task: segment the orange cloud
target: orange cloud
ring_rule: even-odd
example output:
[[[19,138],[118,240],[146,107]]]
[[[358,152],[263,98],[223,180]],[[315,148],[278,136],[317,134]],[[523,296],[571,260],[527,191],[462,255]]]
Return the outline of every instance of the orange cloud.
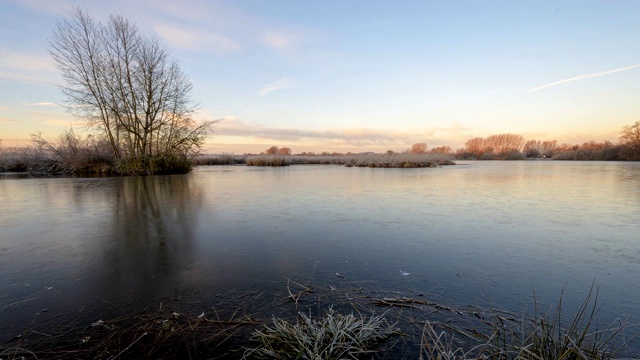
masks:
[[[447,145],[454,146],[459,143],[463,143],[468,137],[468,130],[458,124],[454,124],[450,127],[430,127],[425,129],[413,131],[408,130],[402,131],[361,127],[355,128],[331,129],[312,129],[282,128],[259,125],[249,124],[232,117],[227,117],[217,124],[215,129],[216,139],[223,142],[225,138],[232,138],[234,142],[288,145],[301,145],[308,146],[312,143],[314,147],[327,149],[340,148],[358,148],[362,151],[366,149],[403,149],[417,142],[427,142],[430,146]]]

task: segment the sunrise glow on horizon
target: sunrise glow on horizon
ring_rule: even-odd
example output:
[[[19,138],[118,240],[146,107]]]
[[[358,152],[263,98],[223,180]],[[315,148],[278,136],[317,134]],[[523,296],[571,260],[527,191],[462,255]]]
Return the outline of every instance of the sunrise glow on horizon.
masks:
[[[56,85],[63,82],[46,48],[56,22],[67,16],[76,5],[100,22],[117,13],[137,24],[142,32],[155,34],[169,49],[193,84],[192,98],[198,105],[197,120],[220,119],[205,149],[209,152],[259,152],[270,146],[289,147],[295,152],[310,151],[352,152],[402,150],[420,141],[433,146],[448,145],[455,149],[471,138],[511,132],[532,139],[574,143],[608,140],[616,143],[622,127],[640,120],[640,49],[636,43],[640,30],[640,3],[626,1],[434,2],[332,1],[312,2],[290,1],[225,1],[185,0],[179,4],[168,1],[0,0],[0,138],[3,146],[24,143],[36,131],[52,139],[71,126],[79,130],[80,124],[63,108],[64,97]]]

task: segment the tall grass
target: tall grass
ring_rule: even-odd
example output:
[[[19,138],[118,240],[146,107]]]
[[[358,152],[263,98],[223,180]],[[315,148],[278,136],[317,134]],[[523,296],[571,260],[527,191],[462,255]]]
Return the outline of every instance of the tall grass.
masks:
[[[615,359],[631,339],[626,339],[625,330],[628,326],[628,321],[622,321],[603,327],[599,321],[598,314],[602,305],[598,301],[598,291],[592,288],[575,313],[565,318],[562,293],[557,304],[545,312],[540,313],[536,302],[535,309],[536,314],[533,319],[522,318],[519,322],[513,324],[494,311],[491,320],[493,332],[488,341],[469,350],[455,347],[453,338],[448,338],[445,333],[438,334],[428,322],[423,329],[420,360],[485,358],[496,359],[554,360],[606,360]]]
[[[535,307],[536,315],[534,319],[522,321],[518,330],[504,326],[500,318],[494,317],[495,346],[501,356],[509,358],[526,359],[613,359],[627,343],[624,338],[624,330],[627,325],[627,321],[622,321],[603,327],[598,318],[598,314],[602,306],[598,301],[598,291],[593,286],[575,313],[566,318],[563,309],[563,293],[556,305],[543,313],[539,313],[537,303]]]

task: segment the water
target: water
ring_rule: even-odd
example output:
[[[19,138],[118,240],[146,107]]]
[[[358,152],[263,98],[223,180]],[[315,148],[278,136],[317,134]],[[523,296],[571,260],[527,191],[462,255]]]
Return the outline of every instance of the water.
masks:
[[[286,290],[287,279],[337,285],[353,283],[395,292],[400,296],[425,295],[453,305],[493,306],[519,312],[531,307],[534,290],[539,303],[552,304],[564,288],[567,307],[576,307],[595,282],[605,303],[602,315],[607,322],[630,317],[633,323],[640,323],[640,163],[527,161],[523,162],[462,162],[456,166],[428,169],[376,169],[333,166],[293,166],[285,168],[256,168],[240,166],[201,167],[189,175],[144,177],[21,179],[5,176],[0,182],[0,334],[7,338],[19,333],[40,313],[38,321],[75,316],[84,309],[116,308],[134,311],[137,305],[187,299],[194,308],[215,306],[223,294]],[[637,338],[631,345],[639,349]]]

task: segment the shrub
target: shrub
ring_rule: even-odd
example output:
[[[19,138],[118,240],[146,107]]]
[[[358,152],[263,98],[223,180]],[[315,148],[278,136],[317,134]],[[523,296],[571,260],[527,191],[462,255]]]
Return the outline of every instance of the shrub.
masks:
[[[480,160],[495,160],[495,157],[493,153],[489,152],[486,152],[480,156],[479,159]]]
[[[519,152],[513,152],[506,154],[503,158],[503,160],[523,160],[525,159],[525,155],[523,153]]]

